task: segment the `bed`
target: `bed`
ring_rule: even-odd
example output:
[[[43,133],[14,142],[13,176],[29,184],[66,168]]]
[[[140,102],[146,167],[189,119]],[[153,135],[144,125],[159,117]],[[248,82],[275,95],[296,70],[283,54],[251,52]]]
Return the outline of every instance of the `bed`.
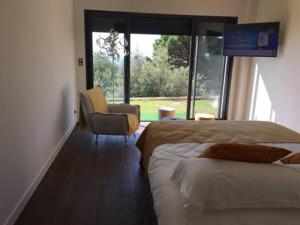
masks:
[[[300,135],[295,132],[277,124],[265,122],[233,121],[217,121],[205,122],[183,121],[158,121],[150,124],[142,134],[137,143],[142,153],[141,163],[147,172],[153,197],[155,210],[157,215],[159,225],[220,225],[289,225],[300,224],[300,194],[293,195],[295,201],[293,207],[267,207],[260,208],[259,205],[254,207],[231,208],[219,210],[210,209],[206,210],[201,210],[195,205],[187,206],[186,201],[179,184],[174,179],[174,175],[181,162],[186,162],[187,168],[194,164],[197,168],[205,167],[213,162],[213,167],[221,165],[225,168],[235,168],[233,171],[243,174],[243,170],[251,168],[251,172],[257,170],[263,173],[257,172],[257,177],[269,175],[272,186],[261,188],[267,190],[272,190],[276,187],[290,182],[287,177],[292,177],[292,189],[300,188],[300,167],[297,165],[286,166],[278,164],[274,165],[234,162],[222,160],[202,159],[201,164],[197,156],[211,144],[225,142],[248,143],[256,143],[273,146],[282,147],[293,152],[300,152]],[[280,185],[274,185],[275,179],[271,179],[281,173],[286,175],[282,175],[283,179]],[[286,184],[284,188],[276,188],[280,191],[290,187]],[[240,196],[250,196],[249,193],[240,193]],[[256,180],[251,183],[256,184]],[[260,182],[264,182],[263,178]]]

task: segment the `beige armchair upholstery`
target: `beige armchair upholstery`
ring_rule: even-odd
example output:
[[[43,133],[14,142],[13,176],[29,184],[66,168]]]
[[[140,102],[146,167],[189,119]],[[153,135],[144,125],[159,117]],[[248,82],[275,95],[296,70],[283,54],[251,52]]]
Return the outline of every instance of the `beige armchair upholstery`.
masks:
[[[96,142],[98,139],[98,135],[124,135],[126,144],[127,144],[127,137],[134,133],[138,128],[136,120],[140,121],[140,108],[138,105],[120,104],[115,104],[107,105],[107,112],[95,112],[93,109],[93,105],[90,97],[86,91],[82,91],[79,93],[80,97],[80,122],[81,126],[85,126],[92,132],[97,135],[96,138]],[[133,124],[131,120],[135,120]]]

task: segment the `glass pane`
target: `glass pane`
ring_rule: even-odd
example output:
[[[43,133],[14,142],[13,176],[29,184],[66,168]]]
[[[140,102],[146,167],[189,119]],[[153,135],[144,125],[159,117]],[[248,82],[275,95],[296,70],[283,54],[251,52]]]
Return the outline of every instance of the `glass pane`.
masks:
[[[195,65],[193,77],[192,101],[191,108],[191,115],[195,116],[197,114],[201,113],[213,115],[217,119],[219,116],[220,106],[221,102],[223,85],[223,79],[224,73],[223,73],[225,57],[223,55],[223,37],[221,32],[204,29],[207,31],[205,33],[202,28],[196,38],[196,44]],[[208,34],[212,32],[212,35]]]
[[[124,42],[124,34],[115,32],[113,30],[110,32],[93,32],[93,77],[94,87],[100,87],[103,91],[109,104],[124,103]]]
[[[161,119],[161,117],[169,116],[179,118],[185,119],[186,115],[188,84],[189,58],[190,42],[190,36],[168,35],[131,34],[131,56],[130,73],[131,77],[130,92],[130,104],[137,104],[141,106],[141,120],[148,121]],[[159,109],[165,110],[163,114],[159,115]]]

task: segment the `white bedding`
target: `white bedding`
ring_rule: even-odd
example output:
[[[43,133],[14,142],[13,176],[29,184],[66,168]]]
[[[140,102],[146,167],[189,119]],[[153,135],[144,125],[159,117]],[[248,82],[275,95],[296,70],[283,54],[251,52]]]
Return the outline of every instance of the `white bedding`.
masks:
[[[277,209],[241,209],[219,210],[208,210],[201,214],[197,208],[185,208],[183,196],[180,192],[178,187],[175,182],[170,179],[177,165],[181,160],[189,158],[194,158],[198,156],[200,152],[207,148],[207,144],[183,143],[181,144],[167,144],[158,146],[154,151],[151,157],[148,170],[151,189],[154,201],[154,205],[158,220],[159,225],[300,225],[300,209],[285,209],[281,208]],[[294,152],[298,152],[300,149],[300,144],[269,144],[276,146],[286,148]],[[300,169],[296,166],[291,167],[291,171],[300,173]]]

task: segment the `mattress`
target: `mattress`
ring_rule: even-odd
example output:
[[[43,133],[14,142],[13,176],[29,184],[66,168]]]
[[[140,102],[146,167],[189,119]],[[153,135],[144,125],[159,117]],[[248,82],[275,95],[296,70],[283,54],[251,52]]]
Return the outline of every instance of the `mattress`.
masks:
[[[173,171],[181,159],[197,157],[200,153],[205,148],[205,144],[193,143],[180,143],[178,144],[164,144],[155,148],[149,162],[148,173],[152,195],[154,200],[154,205],[158,220],[158,225],[245,225],[300,225],[300,209],[236,209],[224,210],[206,211],[201,214],[196,211],[188,211],[183,207],[184,203],[179,189],[174,182],[170,179]],[[269,145],[286,148],[294,152],[299,152],[300,148],[300,144],[294,143],[269,143]],[[300,173],[300,167],[295,166],[290,168]]]

